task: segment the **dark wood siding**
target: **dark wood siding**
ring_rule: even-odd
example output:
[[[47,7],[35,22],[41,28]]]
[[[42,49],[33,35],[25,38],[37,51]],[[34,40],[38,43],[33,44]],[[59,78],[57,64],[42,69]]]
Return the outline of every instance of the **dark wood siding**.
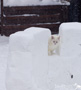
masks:
[[[3,7],[3,12],[1,26],[2,24],[1,29],[1,34],[4,35],[8,36],[13,33],[19,31],[21,31],[29,27],[33,27],[32,26],[36,27],[40,27],[49,28],[51,30],[52,34],[60,32],[59,31],[59,25],[63,22],[67,22],[68,20],[68,7],[70,6],[64,5],[49,5],[47,6],[23,6],[19,7],[21,6],[13,7]]]

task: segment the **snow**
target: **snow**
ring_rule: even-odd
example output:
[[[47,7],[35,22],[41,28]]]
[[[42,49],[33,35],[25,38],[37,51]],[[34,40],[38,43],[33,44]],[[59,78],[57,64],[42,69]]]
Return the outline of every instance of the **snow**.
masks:
[[[66,1],[62,0],[65,1],[63,3],[59,0],[4,0],[4,4],[3,2],[4,6],[27,6],[36,5],[34,6],[39,5],[69,5],[70,3],[65,0]]]
[[[11,35],[10,38],[9,43],[10,41],[9,48],[10,46],[9,57],[10,55],[8,62],[8,67],[6,81],[7,86],[7,90],[28,90],[30,87],[30,90],[33,90],[35,88],[32,83],[34,82],[36,82],[36,83],[39,88],[41,87],[42,88],[46,88],[43,86],[46,86],[47,79],[48,65],[48,37],[50,37],[51,33],[49,29],[44,28],[40,28],[33,27],[29,28],[25,29],[27,30],[21,31]],[[32,81],[33,78],[33,82]]]
[[[48,56],[48,76],[47,83],[48,81],[48,86],[47,86],[49,90],[81,90],[81,71],[80,73],[81,67],[81,55],[73,56],[72,54],[72,57],[70,56],[71,57],[67,56],[60,56],[55,55],[51,56]],[[10,57],[11,57],[8,53],[8,52],[11,53],[8,51],[10,47],[9,44],[9,38],[11,37],[0,36],[0,90],[6,90],[5,81],[6,72],[7,64],[7,58]],[[20,57],[23,54],[24,54],[24,56],[23,59],[24,57],[22,64],[23,65],[25,64],[25,62],[24,64],[25,58],[29,57],[26,55],[32,55],[30,54],[25,54],[24,53],[23,51],[23,53],[19,53],[19,57],[18,57],[21,61]],[[31,81],[29,83],[28,81],[29,85],[33,84],[35,88],[32,89],[36,89],[35,90],[40,88],[38,87],[37,87],[34,81],[33,81],[32,76],[30,76],[29,77],[28,79],[30,79],[30,77],[31,77],[32,80],[33,82],[32,84]],[[28,72],[31,70],[32,65],[30,66],[28,65],[31,64],[31,61],[27,63],[26,64],[28,64],[24,66],[30,69],[27,69]],[[13,63],[17,64],[21,62],[17,62],[15,63],[14,60],[12,64],[13,64]],[[79,25],[77,28],[78,29],[80,29]],[[24,44],[26,43],[22,40]],[[30,75],[32,74],[30,73],[27,74]],[[75,46],[74,44],[74,48],[76,48]],[[27,47],[23,47],[21,48],[25,48]],[[73,74],[73,78],[71,77]],[[10,61],[8,64],[8,66],[10,62],[11,63]],[[65,26],[65,25],[67,24],[62,25]],[[78,24],[76,25],[75,23],[76,27]],[[77,33],[77,30],[75,32]],[[21,71],[23,69],[22,67]],[[23,73],[25,73],[24,70]],[[79,36],[80,37],[81,39],[81,36]],[[73,40],[75,41],[74,38]],[[21,77],[22,79],[22,74]],[[77,35],[79,34],[77,34],[75,34]],[[18,43],[17,41],[16,43]],[[80,49],[79,51],[81,51]],[[31,58],[29,59],[31,60]],[[28,59],[26,60],[28,61]],[[42,88],[41,90],[43,90]],[[23,35],[22,36],[23,38]],[[22,43],[21,44],[22,46]],[[26,72],[26,69],[25,70]]]
[[[75,83],[77,83],[81,85],[81,80],[80,79],[81,75],[80,70],[81,66],[80,68],[81,57],[64,57],[60,56],[62,57],[54,56],[56,57],[53,56],[49,58],[51,59],[50,60],[49,65],[50,65],[49,70],[49,76],[48,74],[49,78],[49,83],[51,83],[49,87],[52,88],[53,86],[53,84],[59,85],[63,84],[67,85],[71,85]],[[73,75],[73,78],[71,78],[71,75]]]
[[[7,63],[8,53],[9,39],[10,38],[3,36],[2,38],[0,35],[0,90],[6,90],[5,85],[5,81],[6,69]]]
[[[65,23],[61,24],[60,29],[59,27],[60,32],[59,30],[61,37],[62,41],[61,46],[61,55],[66,56],[70,56],[68,57],[72,56],[70,57],[75,56],[79,56],[80,55],[81,57],[81,50],[80,52],[81,48],[81,23],[76,22],[74,23]],[[67,43],[66,41],[67,39]]]
[[[15,17],[20,16],[38,16],[39,18],[39,15],[37,14],[24,14],[20,15],[13,15],[11,16],[10,14],[10,17],[17,16]],[[6,17],[5,13],[3,16]]]

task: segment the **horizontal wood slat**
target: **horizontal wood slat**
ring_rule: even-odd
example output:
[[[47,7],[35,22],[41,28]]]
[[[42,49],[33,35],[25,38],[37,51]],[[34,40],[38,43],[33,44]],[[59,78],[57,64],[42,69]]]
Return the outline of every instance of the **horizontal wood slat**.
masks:
[[[60,21],[60,14],[58,13],[59,14],[52,15],[48,15],[34,16],[18,16],[14,17],[16,16],[12,17],[4,17],[3,21],[5,25],[15,25],[19,24],[23,25],[26,24],[30,24],[43,23],[52,23]]]
[[[1,24],[0,26],[0,35],[1,33]]]
[[[7,7],[3,7],[3,13],[1,19],[2,20],[1,27],[1,34],[4,35],[9,36],[9,35],[18,31],[21,31],[29,27],[40,27],[49,28],[51,30],[52,34],[57,33],[58,33],[59,29],[58,31],[60,23],[65,22],[69,21],[68,20],[68,6],[66,5],[46,5],[44,6],[21,6]]]
[[[41,15],[44,14],[42,15],[46,14],[44,15],[48,14],[46,15],[53,14],[60,12],[60,10],[62,7],[62,5],[59,6],[59,5],[54,6],[56,5],[51,6],[53,5],[50,6],[50,5],[47,6],[28,6],[24,7],[26,6],[22,7],[24,6],[18,7],[4,7],[4,15],[8,16],[9,15],[16,15],[29,14],[39,14]]]
[[[27,28],[32,27],[38,27],[49,28],[52,32],[52,34],[57,33],[58,33],[58,28],[60,24],[43,24],[39,25],[15,25],[7,26],[9,25],[3,26],[3,30],[2,34],[3,32],[6,36],[10,36],[9,35],[18,31],[22,31]]]

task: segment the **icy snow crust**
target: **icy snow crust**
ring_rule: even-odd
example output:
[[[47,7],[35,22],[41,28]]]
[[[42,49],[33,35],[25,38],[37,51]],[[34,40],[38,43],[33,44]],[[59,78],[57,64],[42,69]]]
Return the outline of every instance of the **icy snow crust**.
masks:
[[[60,0],[58,2],[55,0],[3,0],[4,2],[4,6],[27,6],[36,5],[34,6],[39,5],[69,5],[70,3],[66,1],[63,2],[65,3],[61,3]]]
[[[27,89],[30,90],[30,89],[33,89],[34,90],[35,89],[36,90],[36,89],[38,90],[41,89],[42,90],[49,89],[49,90],[81,90],[81,73],[80,70],[81,70],[81,55],[79,55],[77,54],[77,56],[74,56],[72,55],[72,56],[66,56],[66,54],[60,56],[54,55],[53,56],[47,56],[48,58],[47,58],[47,61],[44,61],[41,59],[41,57],[39,59],[37,63],[37,59],[36,62],[32,62],[32,61],[34,61],[34,59],[32,59],[30,52],[28,52],[28,54],[26,53],[26,51],[32,50],[29,48],[29,49],[26,49],[27,47],[24,47],[25,46],[27,45],[27,42],[24,42],[24,39],[28,40],[26,38],[23,38],[23,34],[19,36],[18,34],[18,37],[16,38],[14,34],[13,37],[11,36],[12,39],[9,40],[12,42],[10,43],[11,45],[8,47],[9,44],[9,41],[8,41],[9,38],[3,36],[3,37],[0,37],[0,90],[6,90],[6,86],[5,86],[5,76],[6,76],[7,58],[8,57],[8,67],[11,67],[12,66],[12,68],[10,68],[10,70],[8,70],[9,68],[7,68],[7,71],[11,71],[11,69],[13,69],[13,71],[11,73],[15,70],[18,71],[17,69],[14,69],[14,67],[16,68],[20,68],[21,69],[21,71],[17,72],[16,76],[18,73],[24,72],[21,75],[19,74],[20,77],[17,76],[18,78],[17,79],[20,80],[20,78],[22,79],[22,76],[23,74],[26,74],[26,76],[24,77],[24,79],[23,79],[23,83],[25,82],[25,83],[27,83],[28,86],[30,86],[31,88]],[[77,30],[81,28],[78,25],[79,23],[74,23],[75,24],[75,26],[73,24],[74,28],[71,28],[71,30],[74,29],[76,26],[78,26],[75,32],[77,33]],[[21,42],[21,45],[23,45],[23,47],[22,47],[23,49],[15,49],[16,48],[15,46],[18,44],[19,45],[19,48],[21,47],[19,44],[20,43],[20,41],[23,41]],[[37,69],[40,70],[40,71],[37,71],[35,72],[35,70],[37,70],[36,68],[38,67],[42,67],[41,64],[43,64],[43,68]],[[45,84],[42,85],[40,82],[37,81],[40,80],[42,83],[43,79],[46,79],[44,81]],[[23,84],[20,87],[21,88],[20,90],[22,90],[22,87],[27,88],[27,86],[25,87],[26,84]],[[67,29],[65,28],[67,26],[67,24],[63,24],[62,29]],[[10,78],[12,77],[16,77],[14,76],[15,74],[10,74]],[[32,43],[34,45],[33,42],[27,41],[30,42],[29,44],[30,44],[30,47]],[[12,43],[18,43],[16,45],[14,44],[14,46],[12,45]],[[9,62],[9,57],[11,58],[11,62]],[[10,88],[12,88],[13,85],[10,88],[7,87],[8,89],[7,90],[10,90]],[[31,38],[33,38],[28,36],[29,39],[30,39],[33,41]],[[9,82],[6,83],[10,83],[11,82],[11,79],[10,80],[8,80]],[[67,36],[66,36],[66,40],[65,40],[67,44]],[[37,77],[37,79],[36,79],[36,76],[38,76],[40,74],[41,76]],[[17,85],[18,86],[18,83],[16,82],[15,87]],[[45,77],[42,77],[43,72]],[[18,55],[18,58],[15,57],[16,56],[16,54]],[[19,37],[22,36],[22,40]],[[76,48],[76,45],[74,45],[74,48]],[[14,59],[17,59],[18,61],[17,61],[16,60],[14,61]],[[39,43],[41,43],[42,46],[42,43],[41,42],[43,42],[41,41]],[[12,45],[13,46],[12,48],[10,47]],[[10,51],[7,50],[10,48]],[[61,53],[64,52],[61,50]],[[33,70],[32,70],[32,67],[34,67]],[[73,78],[70,76],[73,75]],[[48,36],[50,35],[50,31]],[[46,41],[44,39],[41,40]],[[7,73],[7,75],[9,75],[9,73]],[[47,79],[47,83],[45,83]],[[77,35],[76,37],[78,36],[78,34],[76,34]],[[13,39],[14,36],[15,40]],[[42,74],[40,73],[41,70]],[[73,32],[70,32],[70,33],[73,33]],[[26,36],[26,33],[25,33],[25,36]],[[81,51],[80,48],[79,51]],[[8,55],[8,52],[9,52],[9,55]],[[35,53],[36,55],[39,55]],[[31,57],[31,58],[28,58],[28,57]],[[20,68],[20,67],[23,67],[23,68]],[[46,75],[46,72],[47,72],[47,75]],[[8,77],[7,79],[9,78],[9,76]],[[18,33],[20,33],[19,31]],[[81,38],[81,36],[79,36]],[[25,43],[26,45],[24,45]],[[24,51],[26,49],[26,51]],[[19,52],[21,52],[20,54]],[[12,59],[11,57],[13,57]],[[21,59],[23,59],[23,61]],[[40,60],[41,62],[39,62]],[[31,64],[31,62],[33,63]],[[39,64],[37,64],[39,62]],[[44,66],[45,64],[46,66]],[[47,69],[47,67],[49,68]],[[26,71],[28,71],[27,73]],[[32,73],[32,71],[34,72]],[[43,71],[45,71],[45,73]],[[38,72],[38,74],[36,74]],[[27,78],[27,76],[29,77]],[[14,80],[12,80],[13,82]],[[30,80],[29,82],[28,80]],[[71,26],[72,26],[72,23]],[[35,27],[34,30],[35,30]],[[36,34],[36,33],[33,33]],[[63,47],[62,47],[63,50]],[[65,48],[64,51],[65,51]],[[41,52],[38,52],[41,53]],[[22,57],[22,58],[19,57]],[[40,66],[39,66],[40,63]],[[31,66],[34,65],[34,66]],[[68,23],[70,25],[70,24]],[[62,32],[61,33],[62,34]],[[11,55],[10,54],[11,53]],[[40,79],[39,78],[40,77]],[[20,83],[20,81],[19,82]]]

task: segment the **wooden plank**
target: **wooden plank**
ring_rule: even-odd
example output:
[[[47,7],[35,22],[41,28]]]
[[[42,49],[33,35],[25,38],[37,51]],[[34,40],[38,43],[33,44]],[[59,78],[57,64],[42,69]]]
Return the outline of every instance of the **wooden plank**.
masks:
[[[54,33],[58,33],[58,28],[60,24],[42,24],[40,25],[21,25],[17,26],[19,25],[10,26],[6,25],[7,26],[3,26],[3,30],[2,31],[4,35],[9,36],[9,35],[18,31],[22,31],[27,28],[32,27],[39,27],[48,28],[52,31],[53,35]]]
[[[57,33],[58,33],[59,25],[61,24],[57,23],[59,24],[55,24],[58,22],[62,22],[61,23],[67,20],[68,14],[67,9],[68,11],[68,6],[66,5],[47,5],[45,6],[25,6],[9,7],[3,7],[4,12],[3,15],[4,15],[2,21],[3,19],[2,27],[1,25],[2,31],[1,29],[2,34],[6,35],[7,36],[8,36],[13,33],[19,31],[21,31],[29,27],[35,26],[36,27],[40,27],[49,28],[52,32],[52,34]]]
[[[16,25],[21,24],[22,25],[27,24],[31,24],[44,23],[52,23],[60,21],[60,13],[53,15],[48,15],[34,16],[16,16],[8,17],[4,17],[4,21],[3,19],[5,25]]]
[[[1,24],[0,26],[0,35],[1,33]]]
[[[3,27],[3,0],[1,0],[1,24],[0,29],[0,33],[1,35],[1,31]]]
[[[13,7],[4,7],[4,15],[8,15],[6,16],[11,15],[16,15],[29,14],[41,14],[39,15],[44,14],[42,15],[46,14],[44,15],[49,14],[47,15],[51,14],[49,15],[54,14],[60,12],[62,7],[61,5],[49,5],[45,6],[23,6],[19,7],[21,6]]]

